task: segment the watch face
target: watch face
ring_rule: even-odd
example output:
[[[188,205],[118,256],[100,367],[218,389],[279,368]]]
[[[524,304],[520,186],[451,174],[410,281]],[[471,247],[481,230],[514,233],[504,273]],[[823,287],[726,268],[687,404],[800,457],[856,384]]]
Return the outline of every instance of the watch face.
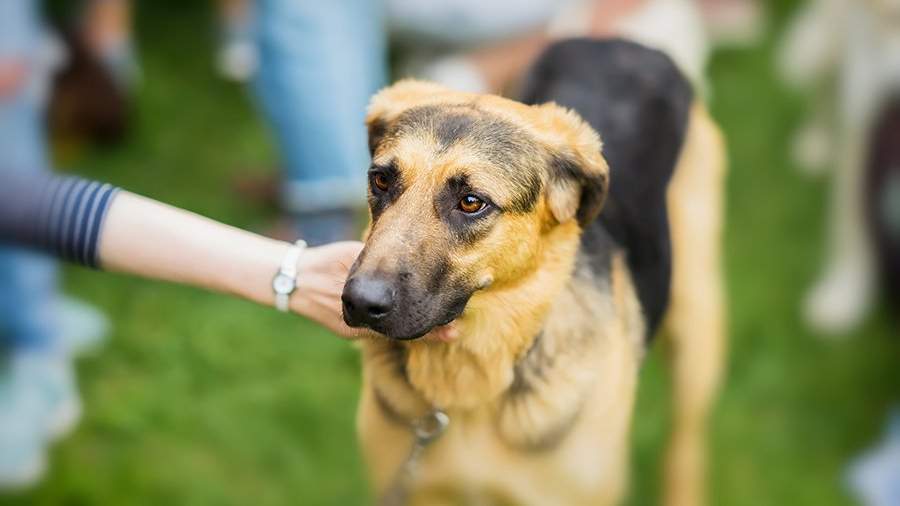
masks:
[[[273,280],[273,290],[278,294],[289,294],[293,292],[294,286],[294,281],[290,277],[283,274],[278,274]]]

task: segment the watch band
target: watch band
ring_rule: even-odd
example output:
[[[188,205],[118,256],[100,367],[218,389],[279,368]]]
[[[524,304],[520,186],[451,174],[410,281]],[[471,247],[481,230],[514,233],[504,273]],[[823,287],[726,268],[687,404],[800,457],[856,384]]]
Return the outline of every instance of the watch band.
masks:
[[[307,246],[306,242],[302,240],[298,240],[287,251],[283,259],[279,270],[276,275],[276,279],[282,277],[290,280],[291,284],[289,290],[280,291],[275,287],[275,306],[279,311],[288,312],[290,298],[296,287],[296,282],[298,273],[297,264],[301,254]]]

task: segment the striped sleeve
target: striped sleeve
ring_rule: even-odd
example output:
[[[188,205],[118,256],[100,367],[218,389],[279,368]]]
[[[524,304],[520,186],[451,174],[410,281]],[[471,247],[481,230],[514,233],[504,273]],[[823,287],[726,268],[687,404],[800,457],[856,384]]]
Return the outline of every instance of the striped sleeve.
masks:
[[[0,176],[0,242],[40,249],[64,260],[99,269],[98,246],[105,217],[118,189],[112,185],[94,182],[75,177],[5,173]]]

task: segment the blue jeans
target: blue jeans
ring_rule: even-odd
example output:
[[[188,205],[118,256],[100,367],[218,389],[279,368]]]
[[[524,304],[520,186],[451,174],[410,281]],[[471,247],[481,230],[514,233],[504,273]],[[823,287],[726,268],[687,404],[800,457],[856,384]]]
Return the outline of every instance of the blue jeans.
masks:
[[[42,26],[39,19],[40,2],[34,0],[1,0],[0,5],[0,62],[18,61],[28,65],[29,71],[23,86],[11,96],[0,97],[0,182],[5,171],[47,171],[49,166],[46,155],[45,132],[43,121],[43,90],[48,81],[48,74],[41,66],[38,49],[42,39]],[[56,318],[57,287],[56,264],[47,257],[9,247],[0,247],[0,351],[24,348],[50,347],[58,336]]]
[[[256,35],[260,62],[254,89],[275,132],[284,168],[282,199],[285,209],[293,213],[311,213],[357,207],[365,201],[366,172],[370,162],[364,119],[368,100],[386,81],[386,36],[382,21],[381,2],[377,0],[340,0],[318,1],[292,0],[261,0],[256,3]]]

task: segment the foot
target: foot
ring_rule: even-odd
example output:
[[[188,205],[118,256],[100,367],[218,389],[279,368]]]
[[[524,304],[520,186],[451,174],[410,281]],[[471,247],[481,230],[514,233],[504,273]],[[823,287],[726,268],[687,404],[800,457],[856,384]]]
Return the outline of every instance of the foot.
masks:
[[[31,351],[14,354],[11,361],[12,387],[20,395],[37,401],[44,417],[31,422],[41,428],[47,440],[57,440],[71,432],[80,420],[82,409],[70,358],[66,352]]]
[[[257,71],[259,64],[256,47],[251,40],[235,37],[227,37],[221,44],[218,50],[217,61],[217,67],[220,74],[227,79],[238,82],[247,82],[251,80]]]
[[[850,487],[861,504],[876,506],[886,506],[900,504],[900,413],[895,412],[889,421],[889,425],[884,438],[877,447],[867,452],[852,465],[848,474],[848,479]]]
[[[0,380],[0,489],[5,490],[26,488],[37,483],[43,474],[46,465],[45,458],[46,437],[42,427],[46,416],[45,405],[30,389],[24,388],[13,373],[12,368],[4,368]]]

